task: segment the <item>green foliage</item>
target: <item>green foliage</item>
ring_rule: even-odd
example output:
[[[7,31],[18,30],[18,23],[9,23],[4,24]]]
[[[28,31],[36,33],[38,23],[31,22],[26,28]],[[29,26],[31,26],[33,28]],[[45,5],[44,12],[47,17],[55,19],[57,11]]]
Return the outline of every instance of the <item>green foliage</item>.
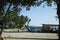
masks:
[[[24,16],[18,16],[19,12],[21,12],[21,11],[23,8],[26,8],[26,10],[30,10],[30,7],[32,7],[32,6],[38,6],[44,2],[46,2],[48,6],[51,6],[52,5],[52,1],[54,1],[55,2],[56,1],[57,4],[58,1],[57,0],[0,0],[0,24],[2,21],[3,26],[1,29],[4,27],[5,24],[13,22],[14,25],[18,25],[19,24],[22,27],[22,25],[24,25],[27,22],[27,25],[29,24],[30,21],[29,22],[27,17],[24,17]],[[28,21],[28,22],[27,21]],[[1,32],[2,32],[2,31]]]
[[[18,16],[20,11],[23,10],[21,9],[25,7],[27,10],[30,10],[30,7],[33,6],[38,6],[43,3],[46,2],[47,5],[50,6],[51,6],[53,1],[57,3],[59,1],[57,0],[0,0],[0,23],[1,21],[4,25],[5,24],[13,22],[17,24],[15,25],[20,24],[20,26],[25,24],[28,20],[28,18],[23,16],[24,15]],[[28,23],[29,25],[29,22]]]
[[[12,22],[12,21],[15,21],[17,23],[19,22],[17,20],[21,20],[19,19],[21,17],[17,16],[22,9],[23,8],[25,7],[27,10],[30,10],[30,8],[31,6],[37,6],[39,4],[39,0],[0,0],[0,17],[1,18],[0,21],[2,21],[3,20],[3,24],[7,24],[7,22]],[[24,24],[26,23],[24,22]],[[26,19],[27,19],[27,16]],[[24,20],[27,21],[27,20]],[[12,20],[12,19],[14,19]],[[22,16],[23,17],[23,16]],[[17,19],[16,18],[17,18]],[[23,19],[23,18],[22,19]],[[23,20],[22,21],[23,21]],[[22,22],[21,23],[22,23]]]
[[[16,15],[14,13],[9,13],[13,15],[9,15],[9,17],[8,17],[9,19],[7,19],[8,20],[8,23],[11,23],[12,26],[14,25],[15,26],[19,27],[19,28],[22,28],[26,24],[26,22],[28,22],[28,20],[29,18],[27,16],[23,16],[23,15],[20,16],[16,14]],[[11,22],[13,22],[11,23]],[[12,24],[12,23],[14,23]],[[11,27],[11,26],[10,27]]]
[[[26,15],[25,18],[22,14],[20,17],[20,21],[19,22],[21,27],[25,26],[26,22],[27,23],[29,19]]]
[[[0,8],[5,7],[3,6],[7,6],[7,4],[10,5],[10,4],[13,5],[13,11],[16,7],[17,9],[19,5],[21,7],[26,7],[26,8],[28,11],[31,6],[35,6],[38,5],[38,0],[0,0]],[[20,7],[20,9],[21,9],[21,8]]]
[[[54,0],[48,0],[44,0],[44,3],[46,1],[47,5],[47,6],[51,6],[53,1]]]

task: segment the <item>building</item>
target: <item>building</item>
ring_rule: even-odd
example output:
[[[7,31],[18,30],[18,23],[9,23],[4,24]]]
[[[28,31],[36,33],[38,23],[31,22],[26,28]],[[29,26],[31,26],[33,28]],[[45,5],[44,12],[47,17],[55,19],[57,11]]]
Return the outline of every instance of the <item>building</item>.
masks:
[[[58,32],[58,26],[60,25],[56,24],[41,24],[43,25],[42,28],[42,32],[47,32],[45,31],[50,32]]]

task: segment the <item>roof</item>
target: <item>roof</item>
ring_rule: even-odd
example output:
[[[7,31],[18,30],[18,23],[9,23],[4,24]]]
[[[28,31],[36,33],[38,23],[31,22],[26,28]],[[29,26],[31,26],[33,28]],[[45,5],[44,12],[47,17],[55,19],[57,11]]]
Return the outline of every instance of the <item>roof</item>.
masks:
[[[43,24],[41,25],[50,26],[58,26],[58,24]]]

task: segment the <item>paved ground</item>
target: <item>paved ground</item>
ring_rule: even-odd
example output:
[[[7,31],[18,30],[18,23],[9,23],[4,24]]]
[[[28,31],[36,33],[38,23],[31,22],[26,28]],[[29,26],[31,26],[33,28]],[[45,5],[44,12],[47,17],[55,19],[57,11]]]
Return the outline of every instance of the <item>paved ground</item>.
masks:
[[[6,39],[4,40],[42,40],[49,39],[47,40],[52,39],[58,39],[58,35],[55,33],[35,33],[23,32],[24,33],[16,32],[10,32],[12,33],[8,32],[3,32],[2,36]]]
[[[7,40],[57,40],[55,39],[4,39]]]

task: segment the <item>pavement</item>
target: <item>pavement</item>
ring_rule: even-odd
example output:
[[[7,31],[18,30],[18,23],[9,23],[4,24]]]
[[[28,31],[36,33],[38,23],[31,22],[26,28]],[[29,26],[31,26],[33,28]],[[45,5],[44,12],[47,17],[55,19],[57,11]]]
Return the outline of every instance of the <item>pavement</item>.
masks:
[[[24,32],[19,33],[21,32],[10,32],[12,33],[8,32],[3,32],[2,35],[4,38],[4,40],[40,40],[44,39],[42,40],[49,39],[58,39],[58,34],[54,33],[36,33]]]

